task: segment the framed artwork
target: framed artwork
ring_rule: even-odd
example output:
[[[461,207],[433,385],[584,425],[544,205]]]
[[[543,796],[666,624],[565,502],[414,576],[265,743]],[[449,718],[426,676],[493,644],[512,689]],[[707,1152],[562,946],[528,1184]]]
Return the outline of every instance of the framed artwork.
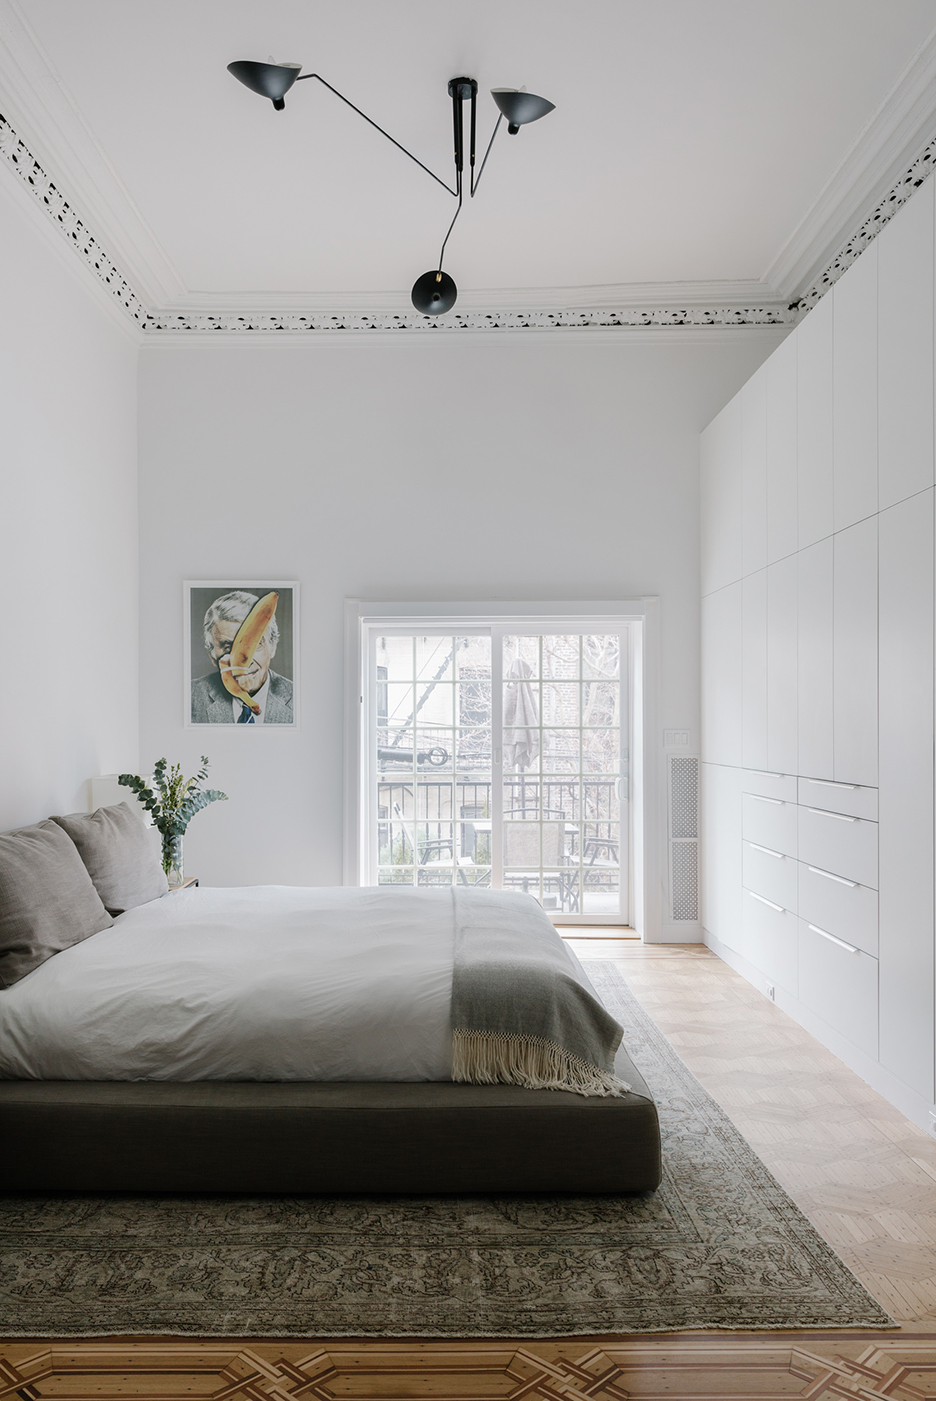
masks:
[[[298,581],[184,581],[184,628],[185,722],[187,727],[223,724],[283,729],[298,727]]]

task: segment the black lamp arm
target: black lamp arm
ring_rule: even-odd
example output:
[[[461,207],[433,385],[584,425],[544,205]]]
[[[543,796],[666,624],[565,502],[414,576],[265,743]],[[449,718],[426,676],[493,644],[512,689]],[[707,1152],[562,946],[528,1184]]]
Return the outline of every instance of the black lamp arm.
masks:
[[[476,178],[474,174],[474,154],[472,148],[472,159],[471,182],[470,193],[473,198],[480,183],[481,177],[496,136],[504,115],[500,113]]]
[[[453,196],[458,197],[460,192],[458,188],[454,189],[438,176],[385,130],[317,73],[301,74],[297,80],[316,79],[385,137],[412,160],[441,185]],[[459,177],[459,187],[461,182]]]

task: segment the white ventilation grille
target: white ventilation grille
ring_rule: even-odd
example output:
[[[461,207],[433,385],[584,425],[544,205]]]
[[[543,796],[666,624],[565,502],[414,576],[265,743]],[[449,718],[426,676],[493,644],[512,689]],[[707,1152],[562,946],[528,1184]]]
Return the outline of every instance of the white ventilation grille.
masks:
[[[684,755],[669,755],[669,840],[671,916],[673,921],[697,922],[698,918],[698,783],[699,771],[697,758]]]

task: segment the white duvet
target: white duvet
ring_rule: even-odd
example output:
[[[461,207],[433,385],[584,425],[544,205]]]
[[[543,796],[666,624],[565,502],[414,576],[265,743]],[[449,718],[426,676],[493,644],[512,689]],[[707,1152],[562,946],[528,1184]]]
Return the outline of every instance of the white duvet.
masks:
[[[0,995],[0,1077],[83,1080],[450,1080],[453,1037],[450,1014],[454,942],[452,890],[268,887],[195,889],[174,893],[121,915],[112,927],[58,953]],[[518,895],[492,892],[492,900],[516,902]]]

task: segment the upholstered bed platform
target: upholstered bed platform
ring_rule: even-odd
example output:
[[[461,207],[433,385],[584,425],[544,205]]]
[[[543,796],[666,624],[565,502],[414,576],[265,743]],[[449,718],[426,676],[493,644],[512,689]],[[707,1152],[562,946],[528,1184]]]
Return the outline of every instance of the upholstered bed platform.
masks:
[[[0,1190],[23,1190],[280,1192],[284,1193],[629,1192],[655,1189],[660,1181],[660,1136],[656,1109],[646,1085],[625,1053],[619,1050],[614,1068],[633,1088],[623,1097],[589,1097],[561,1091],[450,1083],[347,1083],[0,1081]]]

